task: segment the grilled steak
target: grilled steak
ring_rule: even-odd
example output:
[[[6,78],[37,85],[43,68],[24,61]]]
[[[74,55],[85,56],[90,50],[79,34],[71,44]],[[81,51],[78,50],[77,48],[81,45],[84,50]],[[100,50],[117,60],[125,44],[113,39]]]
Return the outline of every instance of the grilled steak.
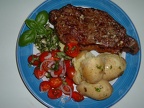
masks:
[[[75,42],[79,44],[81,50],[95,50],[98,52],[104,52],[117,53],[122,52],[124,51],[132,54],[136,54],[139,50],[139,47],[137,41],[131,37],[126,34],[126,31],[124,27],[117,22],[107,13],[103,11],[96,9],[92,8],[88,8],[76,7],[69,4],[65,6],[58,10],[52,10],[50,13],[50,19],[49,17],[50,23],[52,23],[53,24],[57,34],[60,40],[65,44],[71,42]]]

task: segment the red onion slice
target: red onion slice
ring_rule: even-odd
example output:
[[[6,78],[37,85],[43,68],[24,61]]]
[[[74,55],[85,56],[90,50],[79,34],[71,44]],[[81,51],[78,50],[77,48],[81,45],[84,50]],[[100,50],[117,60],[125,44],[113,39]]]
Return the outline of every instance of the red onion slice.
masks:
[[[43,59],[48,59],[52,57],[52,54],[50,53]]]
[[[40,70],[43,70],[43,67],[42,67],[44,63],[49,62],[48,66],[49,64],[53,65],[51,64],[56,62],[53,60],[44,60],[40,65]]]
[[[70,86],[68,85],[61,85],[60,88],[63,92],[64,93],[69,94],[69,96],[63,95],[61,98],[61,102],[64,103],[65,103],[71,100],[72,94],[72,90]],[[64,90],[64,86],[67,86],[68,87],[70,91],[68,92]]]

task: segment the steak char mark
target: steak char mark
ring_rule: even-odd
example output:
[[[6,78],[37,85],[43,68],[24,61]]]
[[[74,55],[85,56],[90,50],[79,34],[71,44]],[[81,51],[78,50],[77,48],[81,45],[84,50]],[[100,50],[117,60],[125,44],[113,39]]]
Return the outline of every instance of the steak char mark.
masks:
[[[62,43],[66,44],[67,43],[71,42],[75,42],[79,45],[81,50],[95,50],[100,53],[105,52],[116,53],[127,52],[133,54],[135,54],[139,51],[139,47],[137,41],[133,38],[127,35],[126,32],[125,28],[117,22],[107,13],[103,11],[96,9],[92,8],[88,8],[76,7],[69,4],[60,9],[52,10],[50,13],[50,17],[49,19],[51,24],[53,24],[57,34]]]

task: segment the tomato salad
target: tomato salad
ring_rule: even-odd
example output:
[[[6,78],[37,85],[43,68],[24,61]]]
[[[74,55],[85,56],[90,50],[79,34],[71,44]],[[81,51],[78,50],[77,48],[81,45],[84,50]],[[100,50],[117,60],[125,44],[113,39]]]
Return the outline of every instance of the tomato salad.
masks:
[[[61,52],[57,50],[56,50],[49,52],[50,51],[45,51],[40,54],[39,53],[35,55],[34,54],[29,56],[28,59],[29,64],[33,66],[35,66],[34,73],[35,77],[40,80],[41,78],[42,80],[45,76],[45,80],[44,80],[40,83],[40,87],[39,87],[41,92],[48,92],[48,97],[52,99],[56,99],[62,97],[60,96],[65,95],[69,96],[69,98],[62,102],[66,102],[68,101],[72,98],[73,100],[78,102],[83,100],[84,98],[81,94],[76,91],[74,91],[74,84],[72,79],[75,72],[75,69],[72,63],[71,59],[67,59],[61,58],[56,54],[61,53]]]
[[[79,53],[79,46],[75,43],[69,43],[65,45],[62,51],[58,50],[60,49],[60,42],[56,34],[54,29],[50,27],[50,23],[48,21],[48,14],[46,11],[42,11],[37,14],[37,15],[35,19],[26,19],[25,23],[29,29],[24,32],[20,37],[19,42],[19,46],[23,47],[32,43],[33,43],[38,50],[39,50],[39,54],[35,54],[29,55],[28,60],[29,65],[34,67],[34,72],[33,72],[35,76],[38,80],[42,79],[42,81],[39,86],[40,91],[43,92],[47,92],[47,96],[51,99],[56,99],[61,98],[63,103],[67,102],[72,99],[71,98],[75,101],[79,102],[83,100],[84,100],[84,96],[83,96],[78,92],[74,90],[74,83],[72,79],[75,72],[75,69],[72,63],[72,58],[77,56]],[[68,98],[63,100],[62,96],[67,96]]]

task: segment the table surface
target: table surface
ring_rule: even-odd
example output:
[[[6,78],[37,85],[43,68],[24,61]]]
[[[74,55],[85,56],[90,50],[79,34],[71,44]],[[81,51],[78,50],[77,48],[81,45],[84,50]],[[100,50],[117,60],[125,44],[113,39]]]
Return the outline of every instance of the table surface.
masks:
[[[20,77],[17,67],[15,54],[17,37],[21,27],[24,21],[31,12],[40,4],[45,0],[1,0],[0,3],[0,62],[0,108],[46,108],[46,106],[45,106],[32,96],[23,83]],[[142,108],[143,105],[144,107],[144,97],[143,92],[144,94],[144,88],[143,84],[144,80],[144,70],[143,65],[144,67],[144,62],[143,57],[142,58],[141,67],[139,71],[139,73],[136,80],[134,84],[128,93],[121,100],[111,107],[112,108]],[[140,39],[141,41],[141,48],[143,49],[144,47],[144,42],[142,42],[143,39],[144,41],[144,32],[143,34],[144,28],[144,11],[144,0],[111,0],[114,2],[125,11],[128,16],[129,16],[136,28]],[[142,55],[143,55],[144,51],[142,50]]]

